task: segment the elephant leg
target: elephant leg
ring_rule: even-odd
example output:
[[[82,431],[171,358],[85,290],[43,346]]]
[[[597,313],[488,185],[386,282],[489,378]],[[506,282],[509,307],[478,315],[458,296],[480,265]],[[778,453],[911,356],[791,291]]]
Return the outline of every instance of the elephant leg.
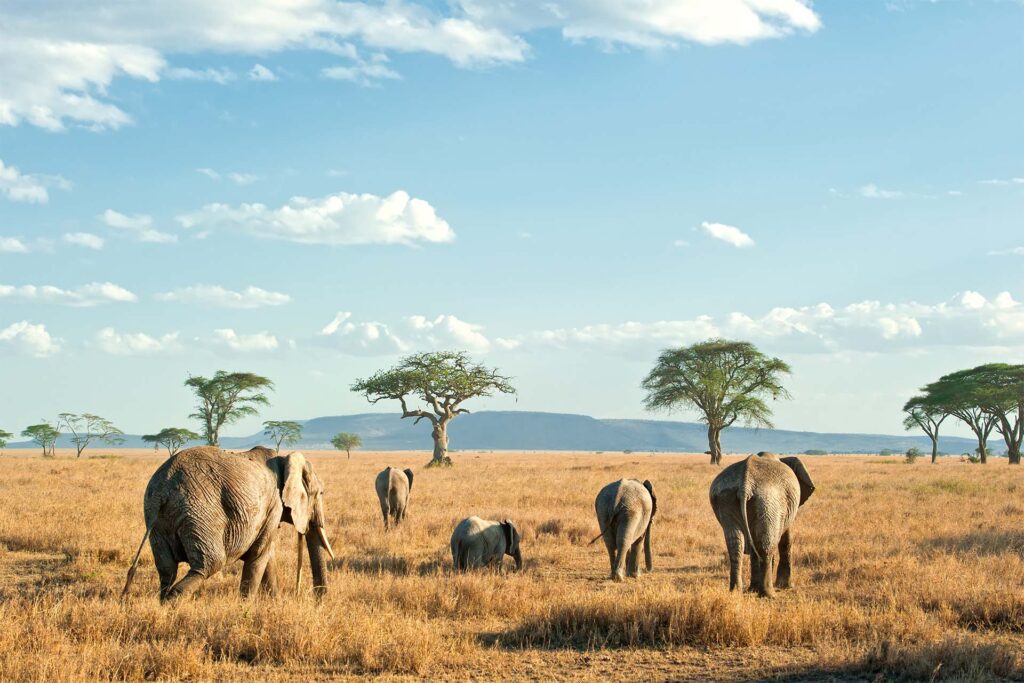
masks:
[[[631,545],[627,554],[627,576],[634,578],[639,575],[639,559],[642,541],[637,541]]]
[[[616,552],[615,544],[615,540],[610,530],[606,530],[603,536],[603,540],[605,544],[609,556],[610,570],[610,576],[614,577]]]
[[[245,559],[242,570],[240,586],[240,592],[243,597],[249,597],[262,583],[267,565],[270,559],[270,554],[268,550],[261,554]]]
[[[386,498],[385,498],[380,501],[381,508],[384,524],[385,530],[388,530],[390,526],[390,507]]]
[[[744,535],[741,529],[737,528],[726,528],[724,531],[726,544],[729,557],[730,570],[729,591],[742,591],[742,565],[744,553]]]
[[[161,599],[175,582],[177,578],[179,564],[168,542],[161,536],[152,535],[150,544],[159,578],[160,584],[160,593]]]
[[[268,595],[272,596],[276,596],[278,587],[276,561],[276,553],[273,547],[269,550],[269,557],[265,567],[261,583],[261,590]]]
[[[791,572],[792,574],[791,559],[791,533],[789,529],[782,534],[778,548],[778,568],[775,580],[775,587],[779,589],[787,589],[791,587],[792,583]]]
[[[617,527],[615,557],[613,568],[612,579],[615,581],[622,581],[624,577],[626,568],[627,556],[630,551],[630,546],[627,536],[628,531],[627,524],[620,522]]]
[[[206,577],[195,569],[191,569],[184,577],[165,592],[161,599],[161,602],[174,602],[193,593],[198,588],[200,584]]]
[[[774,597],[774,587],[773,583],[774,573],[773,571],[777,563],[777,550],[774,545],[766,548],[762,551],[763,555],[759,564],[759,572],[756,583],[756,591],[762,597],[770,598]]]
[[[759,558],[751,552],[750,559],[750,581],[746,591],[751,592],[757,592],[763,579],[763,569],[764,565],[763,558]]]

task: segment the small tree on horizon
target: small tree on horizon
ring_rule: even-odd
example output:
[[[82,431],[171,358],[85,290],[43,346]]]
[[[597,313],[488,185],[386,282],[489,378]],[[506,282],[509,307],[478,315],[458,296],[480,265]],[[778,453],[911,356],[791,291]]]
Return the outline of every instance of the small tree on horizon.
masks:
[[[124,432],[116,427],[108,420],[99,416],[87,413],[79,415],[72,413],[61,413],[58,417],[58,429],[63,425],[71,435],[71,441],[76,449],[76,457],[80,458],[83,451],[94,441],[100,442],[110,445],[118,445],[124,442],[123,436]]]
[[[782,376],[792,373],[790,367],[781,359],[767,356],[749,342],[712,339],[689,346],[664,350],[659,356],[654,367],[643,381],[642,386],[647,392],[643,405],[649,410],[695,409],[701,413],[701,420],[706,424],[711,464],[721,464],[721,432],[738,421],[749,426],[772,428],[771,411],[765,399],[777,400],[791,396],[782,385]]]
[[[903,423],[905,429],[910,430],[918,427],[930,438],[932,445],[931,463],[935,464],[937,460],[938,450],[939,429],[942,423],[950,414],[947,407],[934,400],[930,400],[926,395],[911,397],[902,408],[906,414]]]
[[[140,438],[145,442],[154,444],[154,451],[161,446],[167,448],[169,458],[180,450],[182,446],[192,441],[199,441],[202,436],[186,428],[165,428],[156,434],[148,435],[144,435]]]
[[[981,464],[987,464],[987,442],[998,421],[996,415],[982,408],[983,395],[987,388],[983,374],[977,367],[944,375],[938,380],[929,384],[922,389],[924,400],[930,404],[943,407],[948,413],[968,426],[978,440],[977,455]]]
[[[8,442],[14,435],[11,433],[4,430],[0,430],[0,454],[2,451],[7,446]]]
[[[294,421],[266,421],[263,423],[264,429],[264,435],[275,443],[275,452],[280,454],[280,449],[283,444],[290,447],[298,443],[302,437],[302,425]]]
[[[56,442],[60,435],[59,430],[49,423],[45,421],[39,424],[30,426],[26,428],[21,432],[21,436],[30,438],[43,449],[43,457],[53,457],[55,454],[54,450]]]
[[[195,410],[189,417],[200,421],[202,426],[202,435],[210,446],[219,446],[220,429],[225,425],[234,423],[245,417],[258,415],[258,406],[269,406],[269,400],[263,392],[267,390],[273,390],[273,382],[267,378],[251,373],[228,373],[219,369],[212,378],[191,375],[185,384],[193,390],[198,400]]]
[[[358,434],[342,432],[335,435],[331,441],[332,445],[338,450],[345,450],[347,454],[347,458],[351,459],[351,449],[362,447],[362,440]]]
[[[465,352],[444,351],[416,354],[405,357],[394,367],[380,371],[368,378],[357,380],[351,387],[352,391],[362,393],[371,404],[387,399],[400,401],[402,409],[401,418],[415,417],[414,425],[425,418],[432,424],[433,452],[429,466],[452,465],[448,453],[448,424],[458,416],[470,412],[461,405],[471,398],[491,396],[496,392],[508,394],[516,393],[510,378],[502,375],[496,370],[473,362]],[[407,402],[409,397],[417,398],[426,404],[428,409],[409,409]]]

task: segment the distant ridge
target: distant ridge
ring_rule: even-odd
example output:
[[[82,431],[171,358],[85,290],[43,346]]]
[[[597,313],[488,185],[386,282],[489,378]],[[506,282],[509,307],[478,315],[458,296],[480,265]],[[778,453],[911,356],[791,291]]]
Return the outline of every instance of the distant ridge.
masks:
[[[598,419],[583,415],[520,411],[486,411],[461,416],[451,424],[449,435],[452,450],[648,451],[701,452],[707,450],[706,427],[699,423],[658,420],[621,419]],[[734,427],[723,431],[722,442],[725,452],[745,453],[767,450],[783,453],[797,453],[810,450],[844,453],[873,453],[885,449],[901,452],[913,446],[930,453],[930,441],[921,434],[892,435],[841,433],[825,433]],[[422,424],[414,426],[412,420],[402,420],[396,412],[320,417],[303,421],[304,436],[297,448],[331,449],[330,440],[337,432],[352,432],[362,436],[365,450],[431,450],[430,431]],[[976,441],[958,437],[941,437],[940,450],[947,453],[974,451]],[[241,449],[268,442],[261,432],[245,437],[222,437],[224,448]],[[138,436],[128,435],[122,447],[138,448],[149,446]],[[32,442],[10,443],[11,448],[32,448]],[[1002,443],[992,441],[993,452],[1002,452]],[[70,447],[68,439],[62,436],[57,447]],[[92,451],[110,448],[101,444],[91,447]]]

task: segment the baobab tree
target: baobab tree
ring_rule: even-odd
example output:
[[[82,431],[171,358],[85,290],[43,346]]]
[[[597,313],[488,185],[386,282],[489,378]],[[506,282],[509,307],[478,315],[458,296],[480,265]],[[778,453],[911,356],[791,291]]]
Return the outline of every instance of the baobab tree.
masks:
[[[782,385],[782,376],[791,373],[790,367],[782,360],[765,355],[749,342],[712,339],[689,346],[666,350],[661,353],[654,367],[643,381],[641,386],[648,392],[643,404],[649,410],[695,409],[700,412],[702,421],[706,424],[711,464],[721,464],[721,431],[737,422],[751,426],[772,428],[771,411],[765,399],[789,398],[789,394]]]
[[[498,371],[473,362],[465,352],[443,351],[406,356],[396,367],[379,371],[369,378],[357,380],[351,387],[352,391],[362,393],[370,403],[375,404],[382,400],[398,400],[402,408],[401,418],[415,418],[414,424],[427,419],[431,424],[434,447],[432,458],[428,466],[451,465],[448,455],[448,425],[455,417],[470,412],[461,405],[469,399],[490,396],[496,392],[507,394],[516,393],[509,377],[502,376]],[[410,409],[407,402],[411,396],[426,404],[426,409]]]

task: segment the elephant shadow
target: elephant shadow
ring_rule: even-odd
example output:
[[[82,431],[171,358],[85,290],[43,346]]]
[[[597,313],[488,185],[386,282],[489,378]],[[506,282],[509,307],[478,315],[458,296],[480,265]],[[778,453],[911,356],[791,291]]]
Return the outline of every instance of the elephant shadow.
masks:
[[[922,549],[956,555],[963,554],[973,554],[981,556],[1001,556],[1009,552],[1024,557],[1024,532],[992,529],[977,529],[964,534],[935,536],[919,542]]]

